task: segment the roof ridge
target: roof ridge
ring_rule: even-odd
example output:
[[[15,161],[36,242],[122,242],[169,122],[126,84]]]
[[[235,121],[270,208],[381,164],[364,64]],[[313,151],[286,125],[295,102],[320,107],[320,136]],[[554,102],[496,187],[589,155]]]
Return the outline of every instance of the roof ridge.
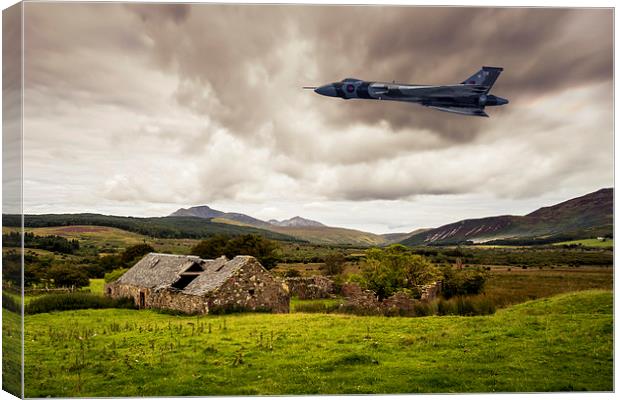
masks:
[[[147,254],[149,255],[160,256],[172,257],[187,258],[200,258],[199,256],[193,255],[185,255],[173,254],[165,253],[151,252]]]

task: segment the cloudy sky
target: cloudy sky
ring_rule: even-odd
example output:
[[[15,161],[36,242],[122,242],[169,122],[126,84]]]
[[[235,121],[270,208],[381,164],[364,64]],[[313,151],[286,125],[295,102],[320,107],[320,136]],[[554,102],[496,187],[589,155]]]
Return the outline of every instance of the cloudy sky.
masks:
[[[25,15],[24,208],[27,213],[92,212],[120,215],[165,216],[178,208],[206,204],[225,211],[243,212],[264,219],[281,219],[299,215],[325,223],[382,233],[437,226],[462,219],[502,214],[526,214],[534,209],[613,185],[612,11],[608,9],[438,8],[405,7],[283,6],[25,3]],[[508,106],[489,108],[490,119],[448,114],[405,103],[342,100],[320,96],[300,88],[355,77],[362,79],[419,83],[459,83],[483,65],[505,67],[492,93],[511,100]]]

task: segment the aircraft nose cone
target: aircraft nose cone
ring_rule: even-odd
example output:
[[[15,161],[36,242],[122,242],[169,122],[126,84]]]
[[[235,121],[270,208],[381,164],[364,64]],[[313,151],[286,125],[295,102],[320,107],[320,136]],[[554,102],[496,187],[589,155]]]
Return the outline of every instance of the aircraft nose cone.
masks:
[[[502,98],[498,98],[498,105],[504,105],[509,103],[510,102],[506,99]]]
[[[328,84],[328,85],[321,86],[315,89],[316,93],[321,95],[333,97],[337,97],[337,93],[335,88],[332,84]]]

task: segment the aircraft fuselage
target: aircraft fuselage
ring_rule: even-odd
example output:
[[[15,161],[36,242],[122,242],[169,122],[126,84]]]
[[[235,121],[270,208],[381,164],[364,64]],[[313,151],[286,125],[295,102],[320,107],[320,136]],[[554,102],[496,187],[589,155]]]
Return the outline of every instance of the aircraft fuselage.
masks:
[[[478,73],[460,84],[438,86],[365,81],[360,79],[350,78],[324,85],[313,89],[320,95],[345,99],[366,99],[396,101],[416,103],[443,111],[469,115],[487,116],[483,109],[488,106],[500,106],[508,103],[508,100],[488,93],[502,69],[495,67],[484,67]]]

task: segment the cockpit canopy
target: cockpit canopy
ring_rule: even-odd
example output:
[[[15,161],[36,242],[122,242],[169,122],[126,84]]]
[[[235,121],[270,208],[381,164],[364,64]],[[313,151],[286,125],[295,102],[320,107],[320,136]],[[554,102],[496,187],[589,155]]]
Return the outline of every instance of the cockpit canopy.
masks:
[[[342,82],[344,83],[349,82],[357,82],[361,81],[361,79],[353,78],[346,78],[341,81]]]

